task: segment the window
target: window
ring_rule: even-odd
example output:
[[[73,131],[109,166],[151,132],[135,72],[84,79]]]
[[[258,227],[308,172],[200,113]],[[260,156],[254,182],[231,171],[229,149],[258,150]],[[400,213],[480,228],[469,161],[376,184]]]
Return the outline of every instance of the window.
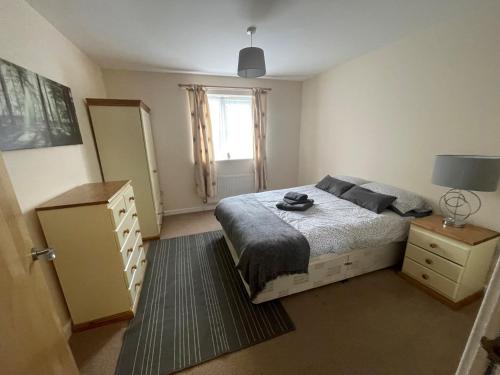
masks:
[[[214,155],[216,161],[227,160],[253,159],[253,138],[252,115],[252,97],[249,95],[232,95],[210,94],[209,92],[208,96],[213,136]]]

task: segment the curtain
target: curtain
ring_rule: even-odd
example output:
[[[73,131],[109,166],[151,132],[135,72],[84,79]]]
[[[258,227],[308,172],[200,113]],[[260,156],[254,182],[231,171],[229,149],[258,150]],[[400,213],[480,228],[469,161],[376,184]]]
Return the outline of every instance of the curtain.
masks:
[[[210,117],[208,99],[205,87],[198,85],[194,85],[193,88],[188,88],[188,92],[193,140],[193,147],[195,170],[195,181],[197,194],[201,197],[205,204],[209,198],[216,196],[216,176],[212,138],[212,129]]]
[[[266,145],[266,139],[267,95],[266,91],[258,88],[253,88],[253,94],[252,107],[254,130],[254,160],[255,182],[256,190],[259,192],[267,189],[267,168]]]

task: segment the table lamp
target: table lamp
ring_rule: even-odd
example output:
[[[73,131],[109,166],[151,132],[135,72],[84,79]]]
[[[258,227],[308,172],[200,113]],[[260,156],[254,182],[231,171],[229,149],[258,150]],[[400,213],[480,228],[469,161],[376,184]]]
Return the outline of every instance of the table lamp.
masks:
[[[496,191],[500,174],[500,156],[468,155],[436,155],[432,179],[433,184],[451,188],[439,199],[439,206],[444,217],[443,226],[464,227],[466,219],[478,212],[481,207],[481,201],[478,195],[474,191],[492,192]],[[475,201],[475,207],[473,207],[473,202],[469,201],[464,193],[468,193]]]

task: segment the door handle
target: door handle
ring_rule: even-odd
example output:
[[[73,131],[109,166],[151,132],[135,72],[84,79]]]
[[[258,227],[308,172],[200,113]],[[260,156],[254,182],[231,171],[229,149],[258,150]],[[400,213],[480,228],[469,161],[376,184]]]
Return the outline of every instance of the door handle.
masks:
[[[55,252],[53,248],[49,248],[41,249],[32,248],[31,253],[33,261],[37,260],[52,261],[56,258]]]

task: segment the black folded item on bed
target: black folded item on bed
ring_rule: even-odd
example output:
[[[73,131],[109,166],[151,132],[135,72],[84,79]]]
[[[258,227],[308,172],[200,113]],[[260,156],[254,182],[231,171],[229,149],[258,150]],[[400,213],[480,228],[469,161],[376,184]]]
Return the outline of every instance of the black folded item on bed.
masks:
[[[241,272],[243,278],[249,286],[252,300],[264,287],[266,283],[282,275],[304,273],[308,272],[310,249],[308,241],[301,233],[265,207],[250,194],[222,199],[215,209],[215,216],[222,226],[225,233],[239,256],[237,267]]]
[[[293,201],[288,203],[290,203],[294,202],[297,203],[304,203],[308,201],[308,195],[306,194],[290,191],[285,194],[284,199],[288,201]]]
[[[300,202],[292,201],[284,197],[283,201],[278,202],[276,205],[277,208],[282,210],[291,211],[304,211],[308,209],[313,206],[314,200],[312,199],[307,199],[306,201]]]

